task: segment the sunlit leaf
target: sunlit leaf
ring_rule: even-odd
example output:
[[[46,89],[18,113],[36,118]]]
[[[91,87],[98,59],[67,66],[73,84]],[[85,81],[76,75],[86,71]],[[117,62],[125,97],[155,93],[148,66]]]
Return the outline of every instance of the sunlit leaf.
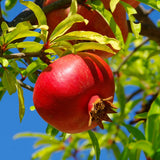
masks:
[[[1,25],[1,27],[3,34],[6,34],[7,30],[8,32],[8,27],[7,23],[3,21]]]
[[[93,42],[82,42],[84,43],[80,43],[73,45],[75,52],[78,52],[86,50],[99,50],[107,52],[113,54],[113,55],[116,54],[111,48],[103,44],[101,44]],[[96,52],[95,53],[96,55]]]
[[[16,92],[16,78],[14,74],[10,71],[9,70],[5,70],[3,74],[2,81],[2,83],[4,87],[8,92],[10,95]]]
[[[156,0],[136,0],[150,6],[151,7],[159,11],[160,13],[160,9],[158,4],[160,3],[156,1],[158,0],[154,1]]]
[[[138,140],[145,140],[145,137],[141,131],[137,128],[130,125],[124,124],[123,124],[132,135]]]
[[[110,8],[112,12],[113,13],[117,5],[120,1],[121,0],[110,0]]]
[[[70,16],[63,20],[63,21],[59,23],[52,33],[50,37],[50,41],[52,41],[56,39],[58,37],[62,35],[70,29],[74,23],[80,22],[84,22],[87,23],[87,22],[81,15],[77,14],[74,14]]]
[[[145,152],[149,157],[153,156],[154,155],[154,151],[153,148],[152,143],[148,142],[150,141],[142,140],[140,140],[134,143],[130,143],[129,145],[129,149],[138,149]]]
[[[38,43],[33,41],[34,42],[30,41],[24,41],[26,42],[22,42],[16,43],[17,48],[23,48],[24,49],[23,52],[26,53],[34,53],[38,52],[43,48],[43,44]]]
[[[72,1],[69,14],[67,15],[70,16],[74,14],[77,13],[77,0],[72,0]]]
[[[125,7],[126,11],[128,14],[131,26],[132,31],[135,35],[137,39],[139,36],[139,34],[141,30],[141,23],[135,23],[136,19],[135,20],[134,14],[138,13],[137,12],[134,8],[127,3],[126,3],[122,1],[121,0],[121,4]]]
[[[5,3],[5,8],[6,10],[10,10],[14,7],[17,2],[17,0],[6,0]]]
[[[82,40],[95,41],[101,44],[110,44],[114,49],[118,50],[122,49],[121,48],[119,41],[113,38],[110,38],[106,36],[104,36],[98,33],[90,31],[72,31],[74,32],[70,32],[61,37],[56,39],[55,42],[67,40]]]
[[[44,13],[40,7],[33,2],[29,1],[26,1],[20,0],[20,3],[24,5],[33,11],[38,21],[38,24],[41,25],[47,25],[47,22],[46,17]]]
[[[7,67],[9,64],[8,60],[6,58],[0,57],[0,65],[1,63],[3,67]]]
[[[18,94],[19,104],[19,114],[20,122],[21,122],[24,116],[25,112],[24,99],[23,94],[23,90],[18,82],[17,81],[16,86]]]
[[[100,158],[100,149],[98,141],[94,133],[90,130],[89,129],[88,133],[92,142],[94,150],[95,150],[96,160],[99,160]]]
[[[155,100],[151,106],[150,110],[149,110],[147,118],[146,127],[145,133],[146,135],[146,139],[152,143],[154,147],[155,148],[159,148],[160,146],[159,138],[160,138],[159,134],[160,132],[160,104],[159,106],[160,102],[160,96],[158,96],[156,100]]]
[[[93,0],[95,1],[90,2],[92,1],[88,1],[91,3],[89,3],[92,7],[92,8],[98,12],[104,19],[111,28],[113,32],[115,35],[115,36],[121,43],[122,49],[124,46],[124,42],[123,38],[122,33],[119,27],[114,20],[113,16],[110,11],[106,10],[103,5],[103,3],[99,0]]]

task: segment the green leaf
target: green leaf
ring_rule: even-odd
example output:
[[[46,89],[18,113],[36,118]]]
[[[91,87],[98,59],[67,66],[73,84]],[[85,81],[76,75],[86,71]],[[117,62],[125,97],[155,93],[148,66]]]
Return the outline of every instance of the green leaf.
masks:
[[[125,126],[130,133],[138,140],[145,140],[145,137],[141,131],[137,128],[130,125],[124,124],[123,122],[123,126]]]
[[[15,29],[15,30],[7,34],[5,38],[5,43],[8,44],[14,41],[22,38],[31,37],[41,37],[40,33],[34,31],[30,31],[26,30],[21,31],[17,29]],[[7,45],[7,49],[11,49],[8,47]]]
[[[3,67],[7,67],[9,64],[8,60],[6,58],[0,57],[0,65],[1,63]]]
[[[33,41],[34,42],[29,41],[25,41],[25,42],[16,43],[17,48],[23,48],[24,49],[23,52],[26,53],[34,53],[38,52],[43,48],[43,44],[38,43]]]
[[[87,22],[81,15],[77,14],[72,14],[74,15],[69,16],[66,18],[60,23],[59,23],[52,33],[50,37],[50,41],[52,41],[56,39],[58,37],[62,35],[68,31],[72,26],[73,24],[79,22],[83,22],[87,23]]]
[[[160,10],[160,0],[157,0],[157,6]]]
[[[99,160],[100,158],[100,149],[98,141],[94,133],[90,130],[89,129],[88,133],[92,142],[94,150],[95,150],[96,160]]]
[[[26,69],[26,73],[29,74],[33,73],[34,72],[38,69],[39,69],[39,63],[35,61],[31,63],[30,63]]]
[[[46,133],[51,136],[55,136],[60,132],[58,130],[49,124],[48,125],[46,129]]]
[[[10,71],[9,70],[5,70],[3,74],[2,81],[2,83],[4,87],[8,92],[10,95],[16,92],[16,78],[14,74]]]
[[[159,137],[160,129],[160,104],[159,106],[160,102],[160,96],[158,96],[156,100],[155,100],[151,106],[150,110],[149,110],[147,119],[146,124],[146,128],[145,132],[146,136],[146,139],[152,143],[154,148],[156,149],[160,147],[160,143],[159,141],[160,135]]]
[[[144,113],[140,113],[136,114],[134,118],[137,119],[147,119],[147,116],[148,112],[142,112]]]
[[[158,0],[136,0],[143,3],[155,9],[160,12],[159,4],[160,3],[156,1]]]
[[[3,21],[1,25],[1,27],[3,34],[6,34],[7,30],[8,32],[8,27],[7,23]]]
[[[20,0],[20,3],[24,5],[33,11],[38,21],[38,24],[41,25],[47,25],[47,22],[46,17],[44,13],[40,7],[33,2],[29,1],[26,1]]]
[[[101,44],[93,42],[82,42],[84,43],[80,43],[73,45],[75,52],[78,52],[86,50],[99,50],[114,54],[116,54],[111,48],[103,44]],[[96,52],[95,53],[96,55]]]
[[[7,11],[12,9],[15,5],[17,2],[17,0],[6,0],[5,3],[5,8]]]
[[[51,138],[51,136],[45,134],[39,133],[25,132],[23,133],[19,133],[13,136],[15,137],[12,138],[16,139],[21,138],[25,138],[29,137],[34,138],[49,139]]]
[[[124,88],[120,81],[118,79],[117,84],[116,95],[117,95],[119,106],[120,104],[121,111],[121,115],[123,115],[125,110],[126,99],[125,95]]]
[[[19,115],[20,121],[21,123],[24,116],[25,112],[24,99],[23,94],[23,90],[18,82],[16,84],[18,94],[19,104]]]
[[[128,147],[129,147],[130,150],[134,149],[138,149],[145,152],[149,157],[152,157],[154,155],[154,151],[153,148],[152,143],[148,142],[150,141],[142,140],[140,140],[134,143],[130,143]]]
[[[113,13],[117,5],[120,1],[121,0],[110,0],[110,8],[112,13]]]
[[[40,159],[41,160],[49,160],[50,157],[53,152],[58,150],[59,149],[59,145],[50,145],[52,146],[48,146],[41,149],[36,152],[32,155],[32,160]]]
[[[67,15],[70,16],[77,13],[77,0],[72,0],[72,1],[69,14]]]
[[[2,99],[4,94],[5,94],[6,90],[3,86],[1,81],[0,84],[0,102],[1,100]]]
[[[122,33],[119,27],[114,20],[112,13],[104,8],[103,3],[99,0],[95,0],[91,2],[90,0],[89,3],[92,7],[92,8],[98,12],[104,19],[111,28],[113,32],[115,35],[116,39],[118,39],[121,43],[122,48],[124,48],[124,42],[123,38]]]
[[[139,36],[139,34],[141,30],[141,23],[135,23],[136,19],[135,20],[134,14],[135,14],[138,12],[134,9],[136,8],[134,8],[127,3],[126,3],[122,1],[121,2],[121,3],[124,7],[126,10],[126,11],[128,14],[131,26],[131,28],[137,39]]]
[[[75,31],[68,33],[64,35],[59,38],[56,39],[55,42],[61,41],[72,40],[84,40],[95,41],[101,44],[110,44],[114,49],[119,50],[121,49],[119,41],[113,38],[110,38],[106,36],[104,36],[98,33],[90,31]]]

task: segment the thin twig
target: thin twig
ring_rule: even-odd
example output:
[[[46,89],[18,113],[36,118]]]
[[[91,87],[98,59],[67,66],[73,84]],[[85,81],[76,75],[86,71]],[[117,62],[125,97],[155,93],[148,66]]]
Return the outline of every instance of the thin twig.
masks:
[[[140,88],[140,89],[137,90],[128,96],[126,98],[127,103],[129,101],[135,96],[140,93],[144,91]]]
[[[146,38],[144,41],[131,52],[129,52],[131,53],[127,55],[122,62],[118,67],[116,71],[114,71],[114,73],[118,73],[121,68],[128,60],[136,51],[146,43],[149,41],[149,38]]]
[[[17,80],[18,83],[24,88],[28,90],[33,91],[35,89],[33,87],[24,83],[20,80]]]

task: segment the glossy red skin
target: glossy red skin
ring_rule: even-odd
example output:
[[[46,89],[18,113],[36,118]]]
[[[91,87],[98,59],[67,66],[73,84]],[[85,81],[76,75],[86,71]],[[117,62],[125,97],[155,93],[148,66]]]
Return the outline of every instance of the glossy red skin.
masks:
[[[103,35],[105,35],[112,38],[115,38],[114,34],[111,29],[110,27],[102,17],[96,11],[90,10],[84,6],[80,5],[78,5],[78,10],[77,12],[90,22],[86,25],[85,23],[75,23],[69,31],[81,30],[88,31],[92,31],[97,32]],[[66,8],[68,9],[63,9],[55,10],[47,14],[47,21],[49,28],[49,34],[51,34],[54,29],[58,24],[59,23],[67,17],[70,10],[70,8]],[[113,16],[116,22],[120,28],[121,29],[124,40],[125,41],[126,41],[128,34],[128,27],[126,18],[126,14],[125,10],[121,4],[117,4],[117,6],[114,12],[113,11]],[[112,56],[114,55],[109,53],[98,51],[96,53],[103,58],[107,58]],[[109,0],[106,1],[104,0],[101,1],[104,3],[106,9],[109,9]],[[44,3],[44,6],[48,5],[51,3],[57,1],[55,0],[49,0]]]
[[[39,76],[35,85],[33,96],[33,100],[37,111],[42,118],[47,122],[59,130],[63,132],[70,133],[77,133],[85,131],[93,128],[97,126],[96,122],[92,123],[92,125],[88,126],[90,116],[89,115],[91,108],[89,101],[97,94],[100,98],[106,98],[114,95],[114,81],[111,69],[103,59],[98,56],[94,54],[88,53],[79,53],[78,55],[70,54],[62,57],[48,66]]]

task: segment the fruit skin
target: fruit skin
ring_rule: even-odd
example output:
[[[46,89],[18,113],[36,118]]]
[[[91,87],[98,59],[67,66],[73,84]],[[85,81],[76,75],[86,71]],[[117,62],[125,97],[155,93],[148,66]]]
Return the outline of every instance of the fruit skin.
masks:
[[[93,128],[97,126],[97,123],[93,121],[89,127],[89,124],[91,107],[91,102],[95,96],[102,98],[114,97],[114,80],[112,72],[110,68],[106,62],[101,58],[97,55],[85,52],[82,52],[77,54],[70,54],[63,57],[55,61],[51,64],[41,73],[36,82],[33,95],[33,99],[36,109],[39,114],[45,121],[53,126],[59,130],[63,132],[72,133],[77,133],[85,131]]]

